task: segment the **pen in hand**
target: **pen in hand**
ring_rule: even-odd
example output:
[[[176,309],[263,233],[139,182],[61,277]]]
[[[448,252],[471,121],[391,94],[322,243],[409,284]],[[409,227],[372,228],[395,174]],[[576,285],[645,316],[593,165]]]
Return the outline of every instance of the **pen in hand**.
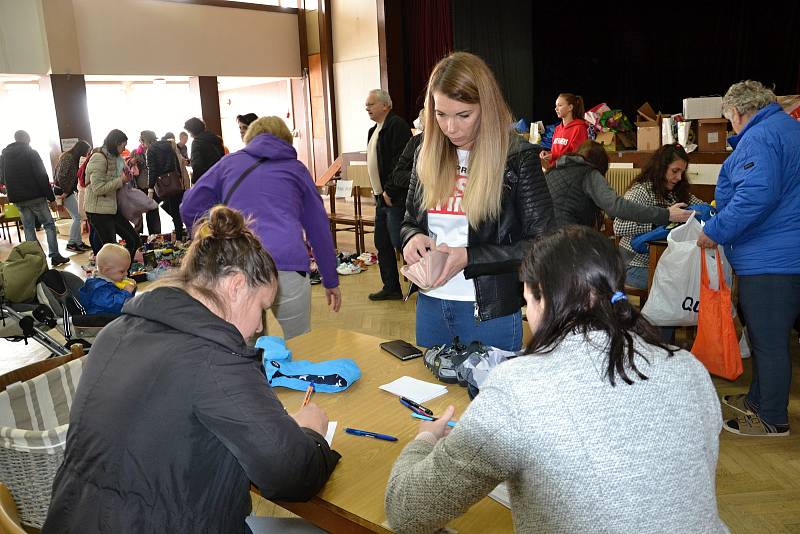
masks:
[[[315,390],[314,385],[313,383],[308,386],[301,408],[305,407],[309,402]]]

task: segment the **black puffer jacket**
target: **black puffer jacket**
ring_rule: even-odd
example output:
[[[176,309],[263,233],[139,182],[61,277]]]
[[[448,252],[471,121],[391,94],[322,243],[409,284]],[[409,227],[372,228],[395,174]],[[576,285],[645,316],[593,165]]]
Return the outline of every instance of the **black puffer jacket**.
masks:
[[[468,264],[464,271],[465,278],[474,279],[477,303],[477,312],[480,320],[487,320],[518,312],[522,303],[522,292],[518,272],[523,256],[534,241],[549,232],[554,226],[553,203],[541,169],[539,157],[540,147],[529,144],[514,135],[509,149],[503,179],[504,188],[500,218],[495,221],[484,221],[476,230],[470,226],[468,237]],[[419,233],[428,234],[427,211],[421,209],[423,192],[414,167],[412,172],[401,235],[404,246],[410,238]]]
[[[224,156],[224,147],[221,138],[215,134],[209,131],[204,131],[193,138],[191,148],[192,184],[196,183],[202,176],[209,169]]]
[[[304,502],[314,496],[325,484],[339,457],[316,432],[300,428],[285,410],[267,383],[256,352],[248,347],[238,330],[180,289],[164,287],[137,296],[124,306],[123,315],[102,330],[85,362],[71,411],[65,458],[54,480],[51,506],[42,533],[117,533],[245,533],[245,518],[251,508],[249,489],[251,480],[265,497]]]
[[[55,197],[48,178],[41,156],[26,143],[14,142],[7,146],[0,155],[0,183],[5,184],[9,202],[22,202],[45,197],[48,201],[54,201]]]
[[[169,141],[158,141],[150,145],[146,153],[147,168],[148,174],[148,188],[155,188],[158,177],[180,168],[178,166],[177,156]]]

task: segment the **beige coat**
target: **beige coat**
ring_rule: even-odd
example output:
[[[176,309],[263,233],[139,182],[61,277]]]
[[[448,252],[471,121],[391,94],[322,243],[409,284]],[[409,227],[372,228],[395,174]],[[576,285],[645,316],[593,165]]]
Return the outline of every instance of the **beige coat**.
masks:
[[[109,154],[104,147],[100,152],[92,154],[86,168],[87,181],[90,182],[86,189],[85,200],[85,209],[86,213],[107,214],[117,214],[116,192],[123,184],[121,175],[117,175],[115,157]]]

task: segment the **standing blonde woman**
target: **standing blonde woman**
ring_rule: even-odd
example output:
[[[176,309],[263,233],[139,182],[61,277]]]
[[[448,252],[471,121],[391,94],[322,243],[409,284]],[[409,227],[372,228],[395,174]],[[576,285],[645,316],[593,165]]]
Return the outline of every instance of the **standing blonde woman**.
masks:
[[[548,231],[553,221],[552,201],[539,162],[539,149],[511,133],[512,117],[492,72],[481,58],[468,53],[456,52],[440,61],[431,74],[426,95],[425,137],[417,156],[411,177],[402,234],[404,259],[410,264],[418,262],[427,251],[435,248],[449,254],[442,274],[431,289],[420,293],[417,303],[416,332],[417,344],[428,347],[449,343],[455,335],[466,341],[479,340],[486,344],[509,350],[520,349],[522,337],[521,314],[522,292],[517,272],[522,258],[532,242]]]

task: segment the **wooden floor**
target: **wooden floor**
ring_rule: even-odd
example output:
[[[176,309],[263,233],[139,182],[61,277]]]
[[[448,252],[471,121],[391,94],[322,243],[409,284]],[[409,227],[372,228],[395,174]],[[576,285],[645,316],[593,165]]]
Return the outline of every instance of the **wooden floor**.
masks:
[[[791,346],[794,366],[790,405],[790,423],[795,433],[787,438],[743,438],[721,431],[719,460],[717,472],[717,492],[721,517],[734,533],[749,534],[776,533],[800,533],[800,348],[797,337],[793,336]],[[405,303],[398,301],[372,302],[367,299],[367,294],[380,288],[380,279],[377,265],[362,274],[341,277],[343,303],[340,313],[333,313],[327,310],[323,288],[317,284],[312,291],[312,325],[343,328],[391,339],[398,338],[414,341],[414,300]],[[745,360],[745,374],[733,383],[718,379],[714,379],[719,395],[746,391],[750,375],[750,360]],[[256,497],[253,508],[258,515],[291,515],[269,502]],[[88,254],[76,255],[67,269],[78,274],[82,272],[79,263],[88,261]],[[354,250],[352,236],[343,233],[339,235],[341,249]],[[12,246],[5,240],[0,245],[0,259],[4,259]],[[278,333],[281,329],[270,315],[270,333]],[[723,409],[723,415],[730,415]]]

